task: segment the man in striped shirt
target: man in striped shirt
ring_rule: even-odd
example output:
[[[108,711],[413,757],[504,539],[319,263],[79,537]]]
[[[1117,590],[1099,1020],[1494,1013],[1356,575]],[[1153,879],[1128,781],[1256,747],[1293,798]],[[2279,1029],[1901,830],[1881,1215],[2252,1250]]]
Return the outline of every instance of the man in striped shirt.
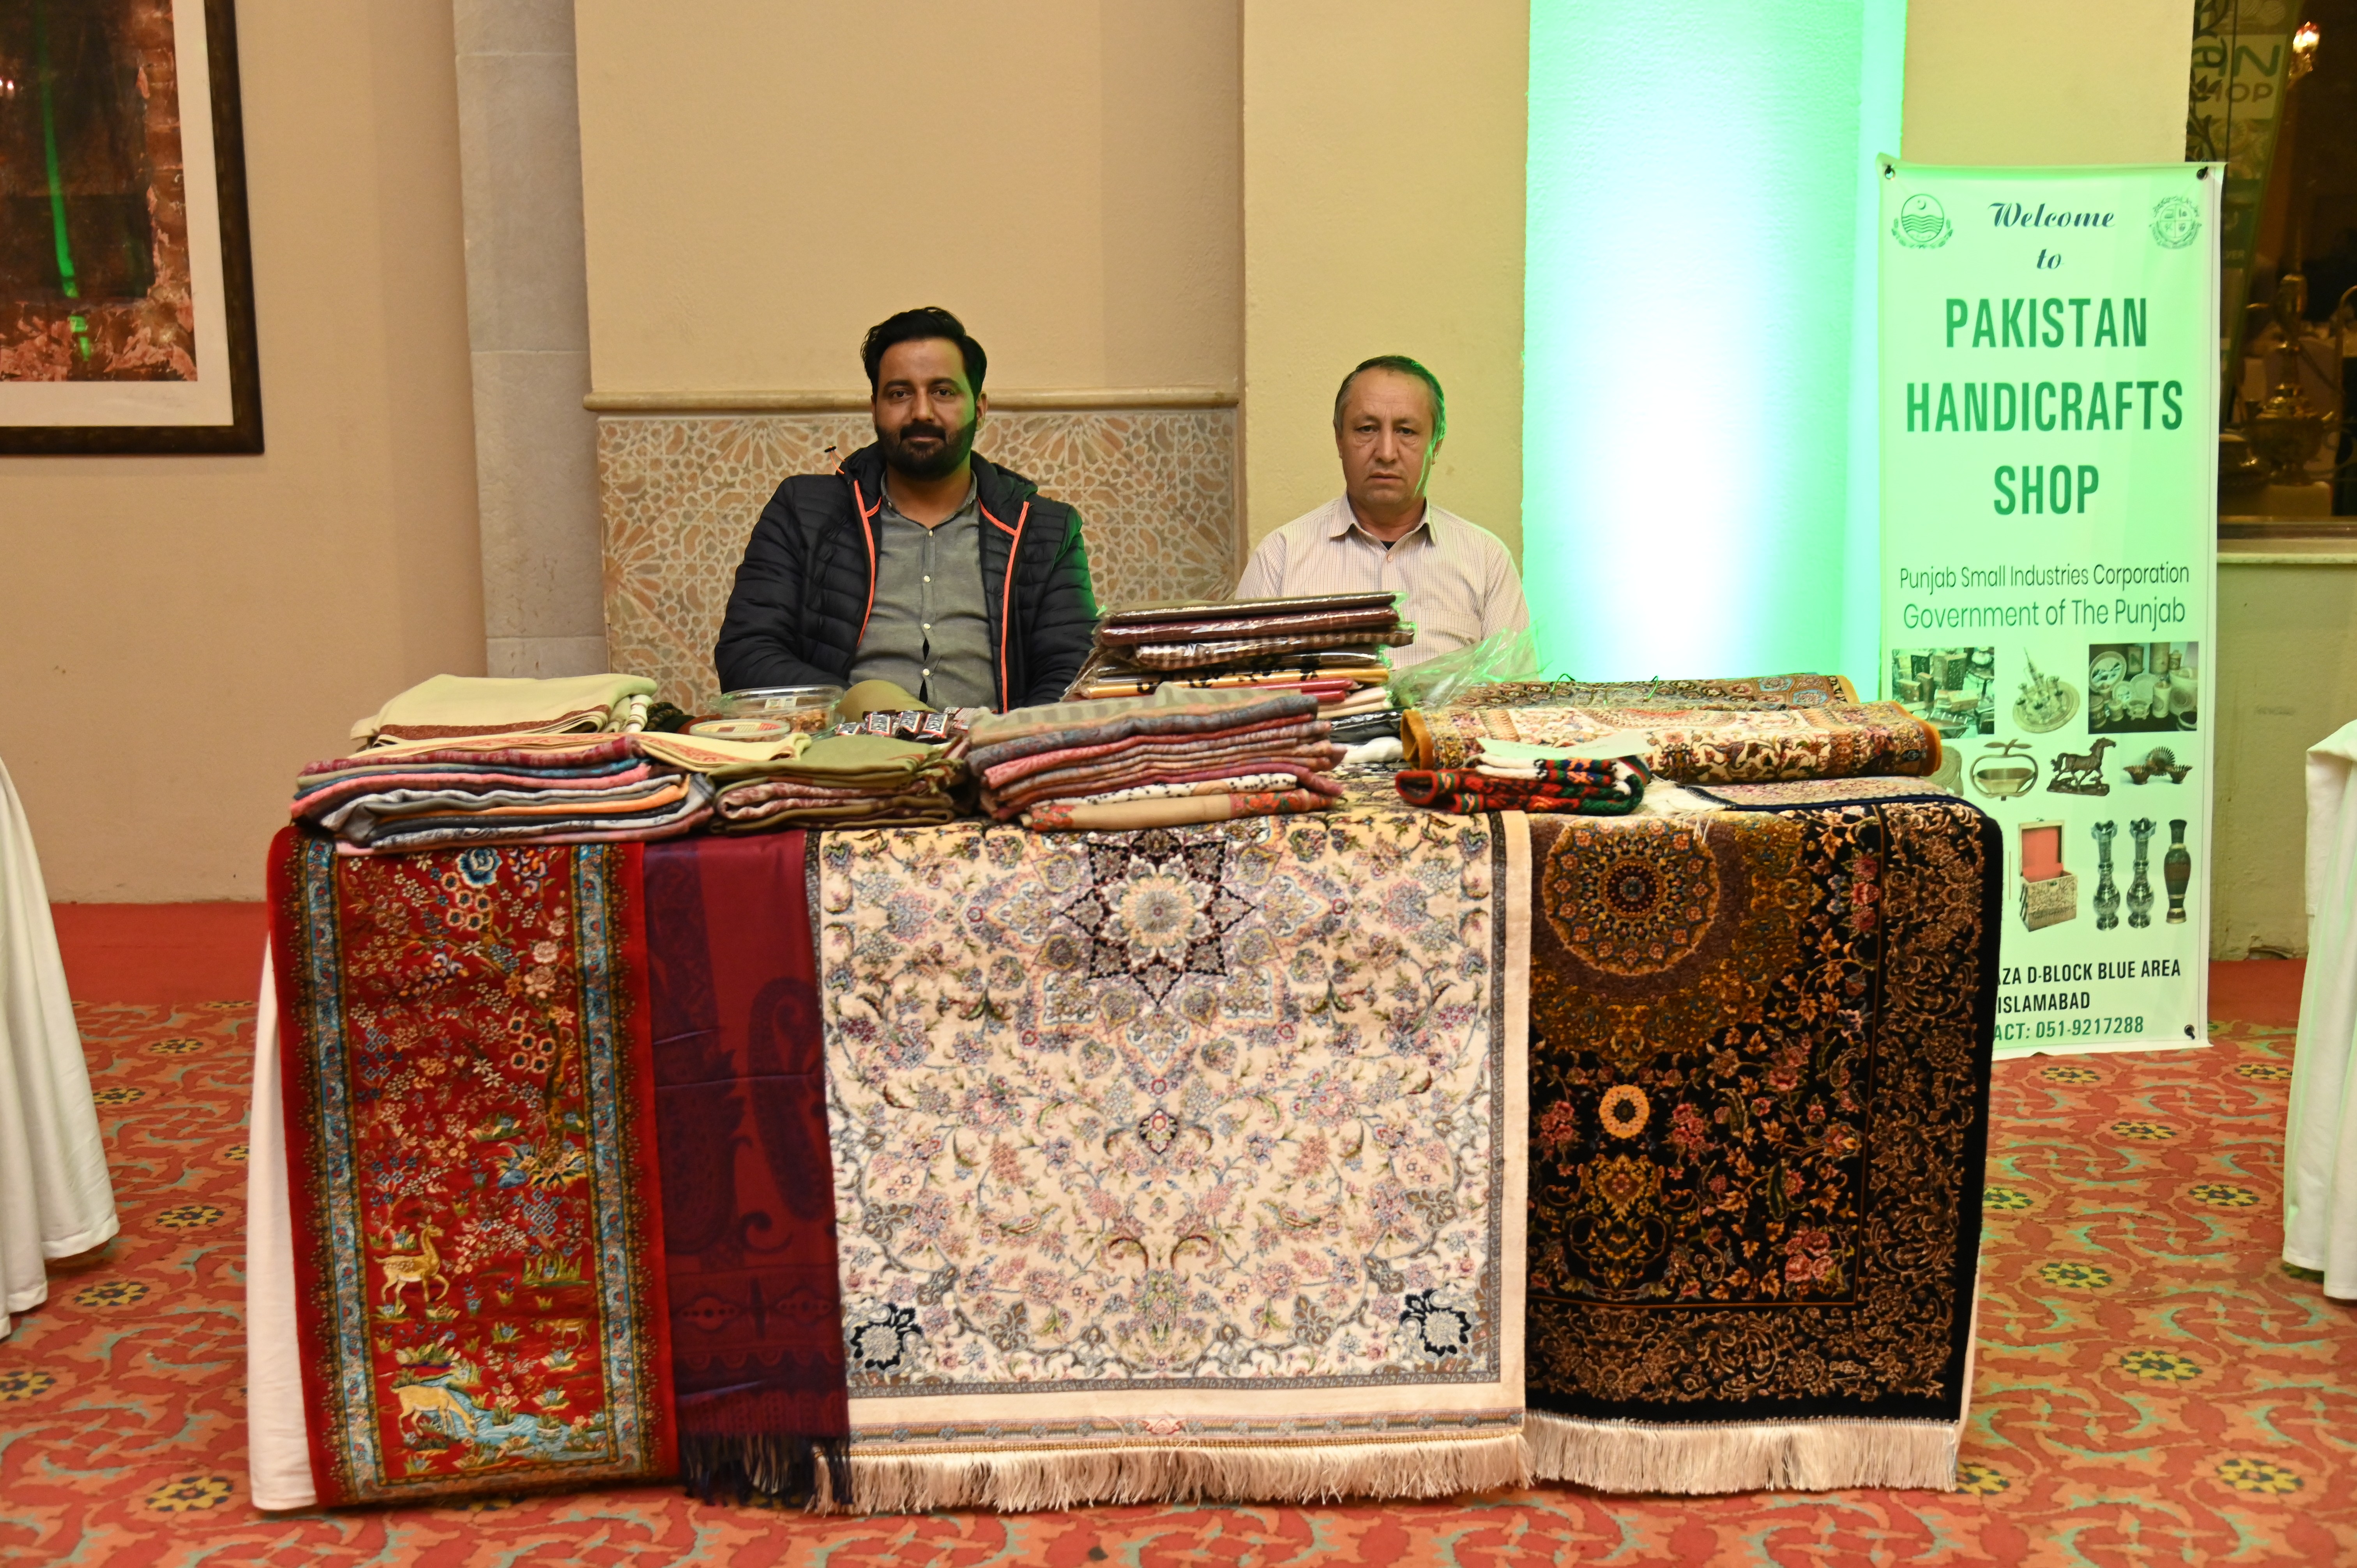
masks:
[[[1415,643],[1392,651],[1394,666],[1403,669],[1528,624],[1528,613],[1513,560],[1496,535],[1430,502],[1424,493],[1447,429],[1444,393],[1432,371],[1406,356],[1383,355],[1365,360],[1344,379],[1335,399],[1334,427],[1346,494],[1275,531],[1256,548],[1237,585],[1235,597],[1251,598],[1393,589],[1405,595],[1402,615],[1418,628]]]

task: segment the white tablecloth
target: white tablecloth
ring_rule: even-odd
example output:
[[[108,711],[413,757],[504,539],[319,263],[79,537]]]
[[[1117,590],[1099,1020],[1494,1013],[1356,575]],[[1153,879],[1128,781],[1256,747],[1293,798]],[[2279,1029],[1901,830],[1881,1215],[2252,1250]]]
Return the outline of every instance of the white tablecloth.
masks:
[[[47,1299],[46,1262],[88,1251],[116,1235],[118,1225],[103,1146],[45,888],[28,825],[5,766],[0,766],[0,1338],[11,1332],[14,1315],[28,1311]]]
[[[282,1105],[278,1007],[271,954],[265,950],[259,995],[249,1160],[247,1286],[249,1463],[251,1493],[255,1508],[273,1510],[310,1507],[317,1499],[308,1451],[296,1329],[289,1187]]]
[[[2309,940],[2287,1117],[2285,1170],[2285,1262],[2324,1273],[2327,1295],[2357,1298],[2357,1075],[2351,1067],[2357,1051],[2357,723],[2352,723],[2308,751],[2307,892]]]

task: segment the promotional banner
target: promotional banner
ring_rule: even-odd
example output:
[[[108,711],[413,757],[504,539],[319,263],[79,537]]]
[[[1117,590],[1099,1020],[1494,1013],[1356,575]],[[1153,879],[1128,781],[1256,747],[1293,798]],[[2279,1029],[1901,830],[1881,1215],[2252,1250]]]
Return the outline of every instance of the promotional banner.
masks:
[[[1884,695],[1922,714],[1944,736],[1944,780],[2003,822],[2007,851],[1996,1050],[2115,1049],[2194,1043],[2205,1038],[2213,712],[2219,168],[2212,164],[2078,169],[1967,169],[1885,163],[1880,169],[1880,382]]]

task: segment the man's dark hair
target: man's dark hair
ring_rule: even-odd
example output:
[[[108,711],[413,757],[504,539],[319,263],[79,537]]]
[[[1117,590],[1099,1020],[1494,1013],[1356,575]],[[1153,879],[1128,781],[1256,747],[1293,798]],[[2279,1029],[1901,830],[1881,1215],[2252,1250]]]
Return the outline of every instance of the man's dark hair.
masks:
[[[1333,419],[1337,431],[1340,429],[1344,408],[1351,387],[1360,375],[1370,371],[1386,371],[1413,377],[1421,381],[1428,389],[1435,414],[1435,426],[1431,438],[1437,441],[1446,435],[1446,397],[1435,374],[1415,359],[1399,354],[1383,354],[1363,360],[1345,377],[1338,389],[1334,403]]]
[[[930,306],[900,311],[870,328],[862,342],[862,359],[873,396],[878,386],[881,359],[888,349],[904,341],[942,338],[958,345],[972,394],[981,394],[987,363],[984,349],[965,330],[960,319],[944,308]]]

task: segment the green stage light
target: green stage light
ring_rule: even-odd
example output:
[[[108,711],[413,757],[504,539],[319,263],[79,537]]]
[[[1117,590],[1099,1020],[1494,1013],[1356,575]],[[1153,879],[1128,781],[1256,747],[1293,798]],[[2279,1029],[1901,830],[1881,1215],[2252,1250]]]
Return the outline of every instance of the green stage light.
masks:
[[[1764,6],[1752,0],[1609,6],[1534,0],[1531,25],[1525,281],[1523,572],[1546,669],[1595,679],[1840,669],[1870,692],[1877,657],[1873,155],[1899,150],[1904,0]]]

